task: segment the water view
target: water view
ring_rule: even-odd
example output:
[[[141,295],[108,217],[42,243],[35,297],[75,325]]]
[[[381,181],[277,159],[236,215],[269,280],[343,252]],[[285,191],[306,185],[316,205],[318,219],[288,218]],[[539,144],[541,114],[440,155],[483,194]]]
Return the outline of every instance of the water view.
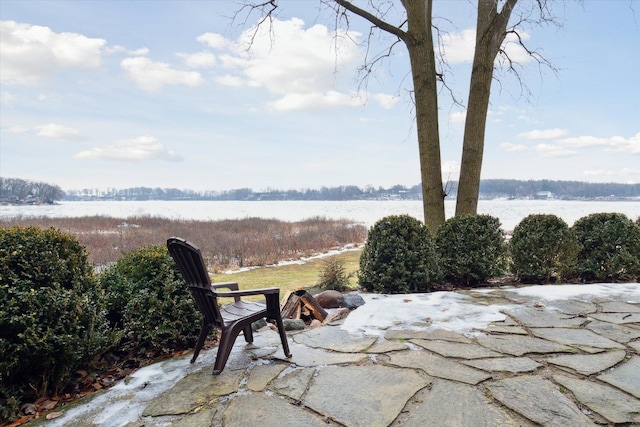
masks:
[[[352,219],[369,227],[386,215],[409,214],[419,219],[423,218],[421,201],[390,201],[385,201],[65,201],[55,205],[23,206],[0,206],[0,218],[5,219],[21,216],[42,216],[55,218],[66,217],[77,217],[99,215],[126,218],[136,216],[156,216],[165,218],[205,220],[238,219],[251,217],[272,218],[287,221],[296,221],[317,216],[338,219],[343,218]],[[562,218],[571,226],[578,219],[589,214],[599,212],[615,212],[622,213],[634,220],[640,216],[640,201],[575,201],[553,200],[481,200],[477,212],[499,218],[505,230],[511,230],[525,217],[530,214],[554,214]],[[445,201],[446,217],[454,216],[455,201]]]

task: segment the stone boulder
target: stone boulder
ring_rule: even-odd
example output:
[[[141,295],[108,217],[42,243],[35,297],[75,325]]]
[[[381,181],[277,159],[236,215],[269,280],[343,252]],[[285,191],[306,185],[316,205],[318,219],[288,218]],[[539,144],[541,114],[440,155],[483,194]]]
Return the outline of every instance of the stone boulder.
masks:
[[[338,308],[342,307],[344,300],[342,293],[334,290],[328,290],[320,293],[314,296],[317,303],[323,308]]]

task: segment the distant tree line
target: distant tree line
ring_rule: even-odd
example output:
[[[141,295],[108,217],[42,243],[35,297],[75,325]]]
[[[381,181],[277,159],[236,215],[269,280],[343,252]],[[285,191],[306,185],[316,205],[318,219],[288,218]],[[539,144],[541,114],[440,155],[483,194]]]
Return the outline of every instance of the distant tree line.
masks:
[[[361,200],[421,200],[422,192],[420,184],[410,187],[396,185],[388,188],[368,186],[363,188],[355,186],[322,187],[318,189],[285,190],[269,189],[262,191],[253,191],[250,187],[224,191],[196,191],[187,189],[136,187],[124,189],[88,189],[63,191],[59,186],[45,183],[15,178],[0,178],[0,203],[26,204],[53,203],[58,200],[128,200],[135,201],[160,200],[254,201],[299,200],[315,201],[323,200],[332,201]],[[480,192],[481,198],[487,199],[501,198],[522,199],[541,197],[574,200],[613,199],[640,199],[640,184],[594,183],[572,181],[491,179],[481,181]],[[448,182],[447,189],[447,198],[456,198],[458,182]]]
[[[102,190],[94,189],[70,190],[65,193],[65,200],[195,200],[232,201],[316,200],[340,201],[349,200],[421,200],[422,192],[420,184],[410,187],[396,185],[389,188],[367,186],[363,188],[355,186],[322,187],[318,189],[287,190],[269,189],[262,191],[253,191],[250,187],[225,191],[205,191],[183,190],[175,188],[157,188],[139,187],[124,189],[112,189]],[[482,181],[480,188],[481,197],[485,199],[500,198],[526,199],[539,197],[575,200],[602,199],[640,199],[640,184],[592,183],[573,181],[532,180],[527,181],[495,179]],[[457,182],[449,182],[447,190],[448,198],[456,198]]]
[[[37,182],[16,178],[4,178],[0,177],[0,202],[4,203],[23,204],[51,204],[58,200],[61,200],[65,195],[64,191],[59,186],[41,182]]]

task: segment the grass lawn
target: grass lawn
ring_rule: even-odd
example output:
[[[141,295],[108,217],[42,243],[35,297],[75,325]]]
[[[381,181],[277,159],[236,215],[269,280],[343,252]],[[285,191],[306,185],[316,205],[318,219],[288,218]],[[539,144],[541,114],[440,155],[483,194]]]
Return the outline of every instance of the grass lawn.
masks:
[[[287,291],[303,288],[313,288],[319,280],[321,270],[324,264],[324,258],[310,260],[302,264],[289,264],[271,267],[256,268],[248,271],[244,271],[225,274],[218,274],[212,275],[212,282],[217,282],[234,281],[238,283],[241,290],[253,289],[267,287],[279,287],[281,299]],[[353,273],[350,282],[350,286],[354,288],[357,287],[357,280],[356,273],[359,267],[359,262],[361,249],[342,252],[334,256],[344,262],[345,272],[348,274]]]

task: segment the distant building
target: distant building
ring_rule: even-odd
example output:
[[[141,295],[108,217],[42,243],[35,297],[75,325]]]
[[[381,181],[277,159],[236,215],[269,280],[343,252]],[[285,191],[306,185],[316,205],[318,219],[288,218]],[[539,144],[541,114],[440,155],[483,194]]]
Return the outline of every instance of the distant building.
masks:
[[[549,191],[540,191],[535,194],[534,198],[540,200],[554,199],[553,193]]]

